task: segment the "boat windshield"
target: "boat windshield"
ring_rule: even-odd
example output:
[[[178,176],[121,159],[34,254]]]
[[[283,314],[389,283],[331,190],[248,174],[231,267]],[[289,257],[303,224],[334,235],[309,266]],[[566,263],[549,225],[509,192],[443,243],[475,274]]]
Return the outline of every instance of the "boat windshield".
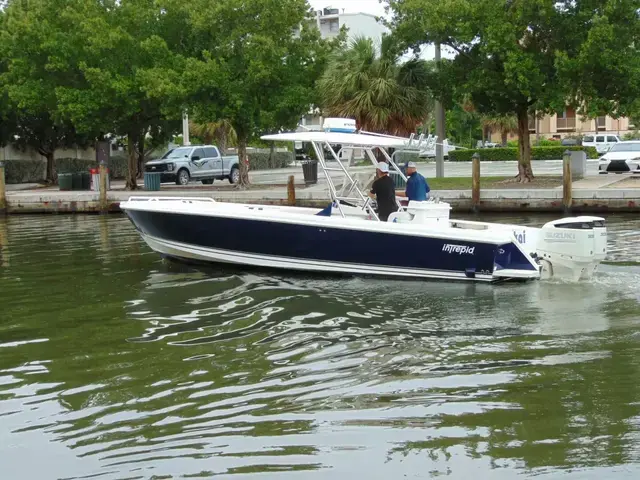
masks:
[[[614,145],[610,148],[609,152],[640,152],[640,142],[635,142],[633,143],[619,143]]]
[[[173,149],[168,151],[168,152],[163,155],[162,159],[175,159],[179,158],[188,157],[192,149],[191,147],[181,147],[179,148]]]

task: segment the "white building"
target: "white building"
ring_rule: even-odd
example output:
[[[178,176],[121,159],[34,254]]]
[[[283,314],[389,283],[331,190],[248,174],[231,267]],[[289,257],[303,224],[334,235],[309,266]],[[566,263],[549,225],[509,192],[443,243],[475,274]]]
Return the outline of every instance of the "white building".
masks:
[[[373,39],[375,45],[379,44],[384,33],[389,33],[389,29],[380,23],[375,15],[364,13],[340,13],[340,9],[327,7],[321,10],[317,10],[315,20],[323,38],[331,38],[337,36],[344,25],[347,29],[347,37],[350,39],[361,36]],[[301,119],[301,130],[305,129],[310,130],[320,130],[323,120],[318,110],[311,111]]]

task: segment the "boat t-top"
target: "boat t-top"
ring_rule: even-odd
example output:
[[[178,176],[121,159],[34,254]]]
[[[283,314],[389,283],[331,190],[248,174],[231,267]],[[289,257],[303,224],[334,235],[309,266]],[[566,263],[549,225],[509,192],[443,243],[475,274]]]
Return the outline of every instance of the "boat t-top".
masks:
[[[301,131],[261,136],[263,140],[278,142],[301,142],[311,144],[332,200],[323,208],[218,202],[210,198],[146,196],[132,196],[120,205],[150,248],[164,256],[186,261],[221,263],[289,270],[413,278],[491,282],[546,279],[577,281],[590,279],[606,255],[607,235],[604,218],[592,216],[567,217],[549,222],[540,227],[450,219],[450,204],[436,198],[421,202],[411,201],[403,207],[398,197],[399,210],[382,222],[370,197],[349,169],[349,152],[360,151],[376,166],[382,157],[394,173],[407,180],[395,161],[400,152],[418,152],[435,144],[435,137],[398,137],[356,131],[355,121],[348,119],[327,119],[323,131]]]

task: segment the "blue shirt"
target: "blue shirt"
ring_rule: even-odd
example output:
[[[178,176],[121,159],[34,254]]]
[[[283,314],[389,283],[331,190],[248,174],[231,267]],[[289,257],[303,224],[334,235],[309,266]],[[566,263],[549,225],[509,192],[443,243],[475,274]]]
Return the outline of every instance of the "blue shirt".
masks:
[[[426,201],[428,197],[428,193],[430,189],[425,179],[421,174],[416,171],[415,173],[408,178],[405,192],[408,199],[415,201]]]

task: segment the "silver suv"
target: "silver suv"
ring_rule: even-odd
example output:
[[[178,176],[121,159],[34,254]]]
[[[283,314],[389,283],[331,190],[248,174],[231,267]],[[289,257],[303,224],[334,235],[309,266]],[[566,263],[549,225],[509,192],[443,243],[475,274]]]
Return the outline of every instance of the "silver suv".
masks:
[[[239,161],[237,155],[223,156],[215,145],[191,145],[170,149],[160,159],[148,161],[145,165],[145,171],[161,173],[161,182],[174,182],[178,185],[186,185],[192,180],[200,181],[204,184],[212,184],[215,179],[228,179],[233,185],[239,181]]]

